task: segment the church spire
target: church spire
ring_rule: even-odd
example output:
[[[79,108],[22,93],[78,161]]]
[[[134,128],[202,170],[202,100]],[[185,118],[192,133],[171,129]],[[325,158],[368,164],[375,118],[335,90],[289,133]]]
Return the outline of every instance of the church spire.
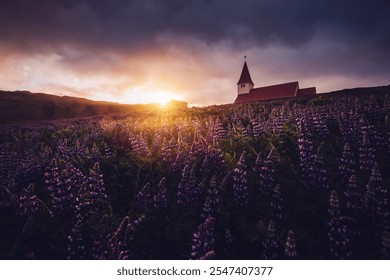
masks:
[[[240,94],[249,93],[250,91],[254,86],[254,84],[251,78],[248,67],[246,61],[246,55],[244,65],[242,70],[241,75],[238,82],[237,83],[237,90],[238,94]]]
[[[248,67],[246,62],[245,60],[244,64],[239,81],[238,81],[237,85],[239,84],[243,84],[248,83],[254,85],[254,84],[251,78]]]

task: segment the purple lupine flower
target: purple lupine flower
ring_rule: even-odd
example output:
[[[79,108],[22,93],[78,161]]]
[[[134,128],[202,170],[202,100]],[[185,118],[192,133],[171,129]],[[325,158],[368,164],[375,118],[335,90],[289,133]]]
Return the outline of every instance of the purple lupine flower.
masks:
[[[168,164],[172,164],[174,161],[176,157],[176,153],[175,152],[177,147],[176,146],[176,140],[173,138],[169,139],[171,140],[169,141],[164,137],[163,139],[161,151],[162,158],[164,163]]]
[[[209,168],[210,164],[209,162],[209,158],[208,154],[206,154],[202,163],[201,168],[200,166],[200,170],[204,175],[205,178],[210,172]]]
[[[225,163],[223,157],[222,151],[218,148],[214,146],[207,151],[202,164],[200,171],[205,174],[205,176],[213,174],[220,174],[224,172],[225,170]]]
[[[340,206],[338,196],[336,191],[332,190],[331,193],[329,201],[329,205],[328,212],[331,217],[339,217],[340,215]]]
[[[361,144],[359,148],[359,160],[360,170],[365,171],[370,171],[373,167],[375,163],[375,151],[370,142],[367,131],[366,133],[365,131],[363,134],[363,139]]]
[[[359,142],[358,139],[359,139],[357,130],[356,127],[355,128],[357,120],[353,113],[349,114],[346,114],[342,113],[340,118],[339,119],[339,123],[340,131],[343,137],[344,141],[344,142],[349,143],[350,146],[352,150],[354,150],[359,146]]]
[[[267,260],[274,260],[279,258],[279,246],[276,234],[276,225],[274,221],[272,220],[271,219],[268,225],[266,237],[265,241],[263,243],[264,250],[263,253],[263,258]]]
[[[129,139],[131,144],[132,149],[136,155],[140,158],[144,158],[148,156],[150,154],[150,150],[148,146],[148,144],[142,132],[138,134],[134,136],[135,135],[130,135]]]
[[[333,115],[328,114],[326,117],[326,124],[330,133],[337,133],[339,130],[339,126],[336,117]]]
[[[94,167],[90,171],[88,177],[85,177],[84,181],[81,186],[80,190],[76,199],[77,203],[76,208],[78,216],[85,216],[93,212],[97,212],[103,209],[108,206],[108,198],[106,192],[102,174],[100,174],[100,168],[98,163],[95,163]],[[83,175],[80,173],[81,177]]]
[[[346,183],[351,176],[351,175],[355,174],[356,166],[356,158],[349,144],[350,143],[345,143],[342,155],[340,158],[339,171],[341,176]]]
[[[189,200],[187,191],[188,189],[187,187],[189,179],[189,174],[190,172],[189,167],[190,166],[186,165],[183,170],[181,179],[177,188],[177,204],[181,206],[189,205],[188,204]]]
[[[312,119],[314,128],[318,134],[322,137],[326,137],[330,134],[326,123],[326,117],[323,115],[325,114],[316,114]]]
[[[198,229],[193,235],[192,247],[191,252],[191,259],[211,259],[215,257],[214,244],[214,235],[215,217],[208,217],[203,222],[198,225]]]
[[[103,175],[100,170],[100,166],[98,162],[96,162],[93,167],[90,171],[89,173],[88,180],[90,184],[94,185],[94,190],[98,195],[98,200],[100,204],[106,205],[108,202],[108,198],[106,192],[105,183],[104,185]]]
[[[167,195],[167,191],[166,180],[164,176],[160,181],[157,187],[157,192],[155,196],[154,197],[154,206],[157,210],[162,211],[166,210],[168,204]]]
[[[388,231],[383,231],[382,234],[382,253],[383,259],[389,260],[390,258],[390,235]]]
[[[222,139],[226,137],[226,133],[223,127],[223,123],[221,122],[219,118],[214,119],[216,120],[210,119],[207,123],[207,129],[206,140],[207,142],[211,142],[214,139],[218,140]]]
[[[382,116],[382,111],[373,94],[372,96],[371,94],[370,99],[368,105],[367,111],[368,115],[368,119],[371,124],[377,123],[381,118]]]
[[[264,132],[264,126],[262,120],[259,118],[255,118],[251,120],[251,122],[253,130],[253,136],[256,138],[262,136]]]
[[[199,204],[201,195],[203,190],[201,189],[200,185],[196,184],[196,162],[192,166],[191,170],[189,169],[189,165],[186,165],[183,170],[181,179],[177,189],[177,202],[179,206],[186,207],[197,207]]]
[[[282,131],[283,127],[287,120],[287,118],[285,114],[281,114],[277,113],[279,114],[275,117],[268,120],[273,122],[271,126],[272,128],[272,133],[276,135],[280,133]]]
[[[52,212],[53,215],[64,215],[73,214],[76,208],[76,195],[79,190],[80,185],[82,185],[85,180],[84,176],[79,169],[77,169],[74,165],[70,163],[66,163],[64,166],[62,162],[60,167],[57,160],[53,159],[49,166],[46,168],[45,177],[45,183],[49,192],[51,200]]]
[[[308,181],[311,182],[313,174],[314,167],[313,162],[314,164],[315,155],[313,151],[314,150],[312,142],[307,135],[308,131],[306,127],[305,121],[302,119],[298,122],[299,133],[298,134],[298,141],[299,155],[300,165],[303,177]]]
[[[259,175],[259,189],[262,194],[270,195],[274,189],[275,184],[274,180],[275,174],[274,164],[278,158],[279,156],[276,150],[277,149],[273,147],[269,153],[266,160],[265,160],[263,164],[260,168]]]
[[[226,132],[223,126],[223,124],[219,117],[217,118],[214,124],[214,138],[218,140],[226,138]]]
[[[130,218],[127,216],[125,217],[124,217],[117,229],[112,233],[107,236],[106,241],[105,248],[103,252],[99,257],[101,259],[118,259],[119,256],[126,248],[123,247],[126,231],[130,222]]]
[[[346,218],[341,216],[340,209],[339,201],[337,193],[333,190],[330,196],[328,214],[329,212],[328,227],[328,235],[330,246],[330,253],[334,259],[347,259],[351,258],[352,254],[349,248],[349,232],[346,223]]]
[[[382,228],[384,224],[387,220],[389,216],[388,207],[387,194],[387,190],[383,187],[382,178],[379,168],[377,163],[375,163],[372,169],[371,176],[367,185],[366,192],[364,198],[364,205],[374,223],[378,228]]]
[[[344,194],[346,198],[346,207],[348,214],[352,217],[359,217],[362,207],[362,196],[357,186],[357,180],[355,175],[351,175],[349,180],[345,191]]]
[[[134,256],[131,248],[136,232],[139,227],[145,220],[145,216],[143,215],[134,221],[130,223],[130,218],[127,216],[123,219],[121,223],[115,231],[107,236],[104,248],[105,248],[99,259],[109,259],[113,260],[118,259],[123,260],[128,259],[132,259]]]
[[[206,154],[207,147],[203,142],[203,140],[199,139],[201,140],[197,141],[194,140],[191,145],[190,149],[187,154],[185,162],[186,164],[190,164],[197,161],[200,158],[204,158]]]
[[[319,146],[316,154],[314,158],[313,167],[314,168],[311,173],[310,175],[312,185],[322,189],[327,189],[329,186],[327,180],[327,172],[325,168],[323,152],[322,153],[322,149],[323,145]]]
[[[285,249],[284,252],[287,258],[290,259],[296,259],[297,255],[296,248],[296,244],[295,235],[293,231],[291,229],[288,233],[285,245]]]
[[[145,215],[143,215],[138,218],[132,222],[128,224],[127,228],[125,233],[124,240],[121,240],[120,244],[120,251],[118,255],[118,259],[123,259],[121,260],[127,259],[131,259],[133,256],[131,252],[132,243],[135,237],[135,235],[139,227],[144,223],[145,219]]]
[[[96,143],[93,143],[93,145],[90,152],[91,152],[91,160],[94,162],[99,162],[101,159],[102,155],[98,147],[97,147]]]
[[[178,173],[184,169],[186,165],[186,157],[185,152],[179,151],[173,163],[172,164],[172,170],[174,173]]]
[[[206,219],[206,218],[210,216],[214,216],[215,214],[215,209],[210,205],[212,204],[210,196],[207,196],[205,200],[204,206],[202,212],[200,216],[202,221]]]
[[[208,152],[209,157],[211,166],[211,170],[213,170],[216,174],[220,174],[224,172],[226,170],[225,165],[223,154],[222,150],[215,146],[217,145],[215,143],[214,145]]]
[[[143,186],[141,190],[137,193],[135,201],[135,205],[137,209],[147,208],[151,206],[152,200],[153,199],[151,187],[150,183],[148,182]]]
[[[248,125],[246,126],[245,127],[242,134],[243,138],[249,138],[253,137],[253,133],[252,128],[250,124],[246,124]]]
[[[88,259],[88,255],[86,241],[83,235],[83,227],[85,223],[84,219],[82,217],[78,217],[75,224],[72,229],[71,233],[68,235],[67,256],[68,259],[77,259],[79,260]]]
[[[270,216],[271,220],[275,221],[277,225],[281,221],[283,216],[282,211],[282,206],[283,200],[281,196],[280,190],[280,186],[278,185],[277,184],[274,188],[271,199],[270,204]]]
[[[229,248],[232,244],[233,242],[233,238],[231,233],[229,229],[227,228],[225,231],[224,239],[225,241],[225,248]]]
[[[35,185],[34,183],[30,183],[27,187],[23,189],[18,199],[17,203],[19,210],[20,215],[25,216],[29,216],[34,214],[38,211],[39,207],[39,201],[36,194],[35,193]]]
[[[189,206],[194,207],[198,207],[202,193],[202,189],[200,187],[196,182],[196,164],[195,162],[192,166],[189,176],[186,188],[187,188],[188,195],[189,199]]]
[[[390,156],[390,131],[388,132],[387,133],[387,155]]]
[[[114,154],[106,142],[104,142],[103,150],[103,154],[104,158],[111,160],[115,158],[115,155]]]
[[[211,200],[211,207],[216,211],[218,211],[219,205],[219,194],[220,190],[217,185],[217,177],[214,175],[211,179],[209,187],[207,190],[207,193]]]
[[[262,167],[264,163],[263,159],[261,155],[261,153],[258,153],[256,158],[254,168],[253,166],[253,171],[256,173],[260,174],[261,170]]]
[[[246,160],[246,156],[245,151],[243,151],[235,169],[234,168],[233,177],[234,182],[233,185],[233,189],[234,199],[235,203],[239,206],[243,206],[247,205],[248,201],[247,170]]]

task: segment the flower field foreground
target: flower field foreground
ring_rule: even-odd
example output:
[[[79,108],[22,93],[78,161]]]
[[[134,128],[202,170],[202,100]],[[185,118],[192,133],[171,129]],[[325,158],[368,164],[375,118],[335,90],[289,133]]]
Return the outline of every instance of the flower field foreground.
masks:
[[[362,96],[358,95],[316,99],[311,101],[293,100],[254,104],[217,106],[184,110],[132,112],[126,114],[26,125],[0,127],[0,258],[5,259],[390,259],[389,183],[390,177],[390,95]]]

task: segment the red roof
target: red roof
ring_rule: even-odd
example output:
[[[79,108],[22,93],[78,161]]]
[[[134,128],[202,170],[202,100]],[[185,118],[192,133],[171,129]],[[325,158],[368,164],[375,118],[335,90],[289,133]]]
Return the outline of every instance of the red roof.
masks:
[[[245,61],[240,78],[237,84],[240,84],[249,83],[253,85],[254,85],[254,84],[252,80],[247,66],[246,61]]]
[[[296,96],[299,89],[299,85],[298,82],[289,82],[291,83],[280,84],[263,87],[257,88],[252,89],[248,94],[239,94],[236,99],[234,103],[241,103],[259,101],[275,99],[292,97]]]
[[[309,96],[316,95],[316,87],[311,87],[307,88],[299,89],[297,93],[297,97],[305,96]]]

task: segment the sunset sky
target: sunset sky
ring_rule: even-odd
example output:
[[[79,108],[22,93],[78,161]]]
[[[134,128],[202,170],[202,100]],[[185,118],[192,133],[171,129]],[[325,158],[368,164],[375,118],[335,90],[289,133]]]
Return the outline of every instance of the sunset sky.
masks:
[[[125,103],[144,103],[164,101],[170,98],[185,100],[191,105],[204,105],[232,103],[236,96],[236,84],[241,71],[245,54],[255,87],[299,80],[301,87],[317,86],[317,92],[327,92],[332,90],[365,86],[390,85],[390,6],[387,0],[234,0],[103,0],[87,1],[65,0],[0,0],[0,90],[24,90],[74,96]]]

